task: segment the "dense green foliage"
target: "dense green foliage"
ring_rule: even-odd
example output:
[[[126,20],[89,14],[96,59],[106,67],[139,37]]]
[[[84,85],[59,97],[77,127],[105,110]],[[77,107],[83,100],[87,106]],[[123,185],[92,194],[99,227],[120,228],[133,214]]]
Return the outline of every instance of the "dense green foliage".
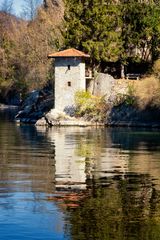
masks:
[[[124,56],[137,58],[137,60],[144,61],[152,60],[153,62],[157,58],[159,53],[158,49],[160,45],[160,22],[159,24],[160,16],[160,8],[159,1],[137,1],[131,0],[129,1],[122,1],[121,7],[122,19],[122,38],[124,50],[125,55]]]
[[[160,39],[160,1],[138,1],[132,0],[128,1],[122,0],[117,1],[105,0],[79,0],[75,1],[71,0],[66,0],[66,8],[65,19],[66,23],[65,42],[66,46],[72,46],[86,51],[91,54],[92,66],[99,66],[103,62],[114,62],[118,61],[123,64],[127,64],[131,61],[139,61],[152,62],[157,59],[159,55]]]
[[[85,0],[79,1],[75,1],[69,0],[66,4],[66,12],[65,17],[67,28],[65,36],[65,42],[66,46],[70,46],[81,49],[85,50],[91,54],[92,65],[95,67],[95,65],[99,65],[101,61],[117,61],[120,56],[122,49],[122,43],[120,40],[121,31],[120,26],[120,11],[119,6],[114,4],[113,1]]]
[[[92,183],[93,185],[91,195],[84,200],[74,211],[70,211],[69,218],[71,225],[70,231],[73,239],[78,240],[94,239],[99,240],[112,240],[110,239],[119,240],[129,240],[138,239],[136,240],[144,239],[149,240],[154,239],[158,240],[160,232],[160,215],[159,208],[160,210],[159,199],[159,191],[153,188],[149,178],[144,175],[140,176],[134,174],[135,178],[132,176],[125,176],[123,179],[119,176],[113,180],[107,181],[107,177],[99,180],[94,179]],[[105,182],[101,188],[101,181]]]

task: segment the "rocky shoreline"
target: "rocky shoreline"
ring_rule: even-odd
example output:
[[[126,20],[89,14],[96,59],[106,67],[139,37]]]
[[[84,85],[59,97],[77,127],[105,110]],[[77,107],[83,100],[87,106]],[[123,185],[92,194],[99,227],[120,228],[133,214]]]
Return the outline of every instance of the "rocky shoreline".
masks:
[[[55,109],[51,109],[48,113],[43,114],[43,115],[40,119],[36,120],[31,118],[30,115],[20,119],[15,119],[16,123],[19,124],[33,124],[37,126],[52,127],[56,126],[61,127],[77,126],[80,127],[128,127],[132,128],[136,127],[141,128],[147,128],[160,129],[160,122],[159,118],[160,114],[160,111],[156,109],[149,109],[141,111],[137,109],[132,106],[128,106],[121,104],[123,105],[115,107],[109,112],[106,113],[107,117],[105,121],[103,122],[86,121],[85,119],[81,118],[72,117],[63,112],[61,112]],[[0,110],[3,111],[17,110],[18,112],[18,107],[16,106],[5,105],[1,104],[0,106]]]
[[[117,126],[124,127],[134,127],[153,128],[160,128],[160,110],[156,108],[151,108],[149,107],[145,109],[140,109],[135,106],[129,105],[128,105],[125,103],[124,103],[118,106],[114,107],[113,107],[108,115],[108,117],[106,120],[106,125],[109,126],[113,127]]]
[[[137,122],[125,122],[127,121],[121,122],[123,121],[119,122],[114,121],[108,124],[105,124],[105,126],[112,127],[123,127],[136,128],[134,127],[139,128],[147,128],[160,129],[160,123],[155,122],[154,124],[154,122],[149,124],[150,123],[145,123],[141,122],[143,123]]]
[[[106,124],[92,121],[87,121],[82,118],[80,118],[72,117],[68,115],[64,112],[59,111],[55,109],[53,109],[43,117],[37,121],[35,125],[38,126],[50,126],[48,127],[57,126],[77,126],[82,127],[95,126],[95,127],[102,126],[106,126],[104,125]]]
[[[48,127],[57,126],[78,126],[82,127],[93,126],[97,127],[101,126],[114,127],[132,127],[155,128],[160,128],[160,109],[148,107],[144,109],[141,109],[131,104],[126,103],[125,101],[116,105],[117,97],[126,95],[128,90],[128,86],[125,80],[118,81],[114,79],[107,74],[100,74],[99,78],[97,78],[94,87],[94,94],[98,96],[105,96],[105,100],[108,105],[108,109],[106,111],[106,116],[104,122],[97,122],[93,120],[95,119],[90,120],[87,116],[79,118],[75,117],[75,115],[73,111],[65,113],[53,108],[54,99],[53,95],[52,90],[47,88],[40,90],[36,90],[30,93],[21,106],[20,110],[16,116],[15,121],[20,124],[34,124],[37,126],[44,126]],[[90,91],[93,89],[90,85]],[[2,105],[2,109],[6,107]],[[103,83],[101,87],[101,82]]]
[[[160,122],[159,120],[160,112],[157,112],[157,110],[149,109],[144,111],[140,111],[133,107],[129,106],[120,106],[115,109],[114,108],[109,112],[106,113],[107,117],[105,121],[103,122],[88,121],[82,118],[71,117],[64,112],[59,111],[55,109],[52,109],[41,118],[39,120],[35,121],[35,119],[26,118],[22,118],[21,121],[17,120],[16,121],[17,123],[28,124],[34,124],[37,126],[53,127],[55,126],[62,127],[66,126],[70,126],[89,127],[87,126],[96,127],[133,127],[150,128],[159,129],[160,127]]]
[[[0,110],[13,109],[18,109],[20,107],[13,105],[0,104]]]

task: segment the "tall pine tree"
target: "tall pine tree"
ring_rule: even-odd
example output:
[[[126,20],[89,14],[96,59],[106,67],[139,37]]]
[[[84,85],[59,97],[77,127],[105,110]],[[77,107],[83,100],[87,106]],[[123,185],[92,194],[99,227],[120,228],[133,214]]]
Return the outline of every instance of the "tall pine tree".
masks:
[[[149,62],[153,63],[159,56],[160,42],[160,0],[118,0],[65,0],[65,4],[66,8],[65,13],[65,47],[74,47],[88,52],[91,56],[91,63],[94,68],[100,66],[102,62],[120,62],[122,66],[126,65],[130,62]]]
[[[99,66],[102,61],[110,61],[114,62],[118,60],[122,50],[122,43],[120,40],[121,33],[119,17],[120,13],[118,5],[113,3],[113,1],[109,0],[66,0],[66,7],[65,18],[66,24],[65,43],[66,47],[74,47],[88,52],[91,56],[91,63],[94,68]]]
[[[159,6],[160,1],[156,1],[150,0],[146,1],[138,0],[140,1],[131,0],[127,1],[125,0],[121,0],[121,11],[122,27],[121,25],[122,33],[123,49],[124,51],[121,57],[122,61],[125,62],[129,61],[130,58],[133,61],[151,61],[149,60],[155,61],[158,56],[160,40],[160,4]]]

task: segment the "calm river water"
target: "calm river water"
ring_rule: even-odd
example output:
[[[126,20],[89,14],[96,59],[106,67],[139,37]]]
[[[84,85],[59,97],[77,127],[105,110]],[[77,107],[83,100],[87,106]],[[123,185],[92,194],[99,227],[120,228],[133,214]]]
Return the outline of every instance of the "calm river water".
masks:
[[[10,114],[1,111],[0,116],[0,239],[5,240],[92,240],[160,240],[160,131],[155,131],[140,129],[112,128],[75,128],[77,127],[59,128],[54,127],[47,129],[41,127],[27,126],[19,126],[9,120]]]

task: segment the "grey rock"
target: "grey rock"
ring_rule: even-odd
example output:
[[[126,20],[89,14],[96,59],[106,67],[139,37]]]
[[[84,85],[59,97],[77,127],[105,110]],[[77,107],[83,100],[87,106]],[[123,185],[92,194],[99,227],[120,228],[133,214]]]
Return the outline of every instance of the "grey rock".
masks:
[[[67,106],[69,107],[65,107],[64,112],[68,115],[72,117],[75,116],[76,107],[74,106]]]
[[[48,125],[46,119],[43,117],[36,122],[36,126],[47,126]]]
[[[47,123],[47,126],[78,126],[82,127],[93,126],[104,126],[104,124],[102,123],[97,123],[90,121],[86,121],[83,119],[82,118],[78,119],[77,118],[68,116],[65,112],[60,111],[56,109],[53,109],[45,115],[45,117],[37,121],[36,124],[38,126],[46,126]]]
[[[106,125],[113,126],[121,126],[140,127],[152,127],[157,128],[155,127],[160,127],[160,110],[159,110],[155,108],[147,108],[142,110],[136,107],[137,106],[128,105],[124,103],[120,105],[115,107],[112,107],[108,113],[107,112]]]
[[[22,104],[19,112],[18,113],[15,118],[16,121],[19,120],[19,122],[26,123],[35,123],[45,115],[53,106],[53,98],[52,91],[51,91],[48,89],[43,89],[41,90],[36,90],[31,92],[27,97]]]
[[[110,96],[113,88],[116,83],[116,81],[111,75],[102,73],[97,73],[97,76],[95,76],[94,80],[91,81],[89,85],[88,89],[93,95],[98,96],[105,96],[105,99],[108,100],[109,96]]]

